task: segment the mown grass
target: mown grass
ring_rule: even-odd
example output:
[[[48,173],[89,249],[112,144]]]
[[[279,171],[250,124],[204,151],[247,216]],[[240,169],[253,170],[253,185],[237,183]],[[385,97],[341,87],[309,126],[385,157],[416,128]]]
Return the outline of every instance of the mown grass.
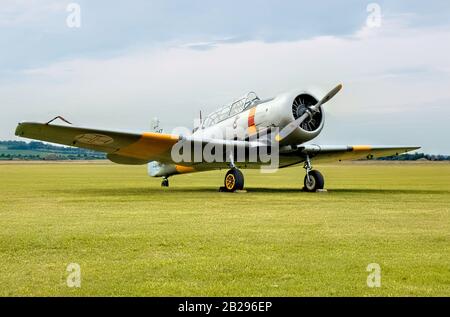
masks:
[[[52,295],[74,296],[83,295],[198,296],[450,296],[450,164],[357,164],[316,166],[326,177],[327,193],[309,194],[300,191],[304,173],[301,168],[284,169],[275,174],[261,174],[257,171],[245,171],[247,193],[218,193],[217,188],[223,181],[224,171],[171,177],[170,189],[161,189],[159,180],[147,177],[145,167],[68,163],[64,164],[0,164],[0,295]],[[82,288],[68,288],[66,266],[73,262],[81,264]],[[381,288],[369,288],[366,283],[367,275],[366,268],[369,263],[379,263],[381,270]]]

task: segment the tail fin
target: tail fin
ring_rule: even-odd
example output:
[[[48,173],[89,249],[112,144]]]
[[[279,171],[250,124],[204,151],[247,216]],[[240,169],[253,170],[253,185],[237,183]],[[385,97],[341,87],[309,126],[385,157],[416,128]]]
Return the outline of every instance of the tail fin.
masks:
[[[160,120],[156,117],[154,117],[151,122],[151,132],[160,133],[164,132],[162,128],[160,128]]]

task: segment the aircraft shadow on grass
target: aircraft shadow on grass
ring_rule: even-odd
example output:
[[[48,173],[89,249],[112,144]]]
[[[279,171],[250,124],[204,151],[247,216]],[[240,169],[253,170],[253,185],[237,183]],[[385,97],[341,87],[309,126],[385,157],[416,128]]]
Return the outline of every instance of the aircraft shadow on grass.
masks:
[[[176,188],[175,186],[169,189],[162,189],[159,187],[143,187],[123,188],[119,187],[113,188],[91,188],[75,189],[53,190],[49,190],[46,192],[65,194],[69,194],[73,196],[113,196],[117,197],[122,196],[134,196],[165,195],[176,195],[182,193],[216,193],[226,195],[236,196],[248,194],[259,193],[269,194],[272,193],[286,193],[322,196],[328,194],[336,195],[337,194],[357,194],[361,195],[366,194],[380,194],[387,195],[391,194],[395,195],[400,194],[410,194],[414,195],[421,194],[449,194],[450,190],[432,190],[410,189],[363,189],[357,188],[351,189],[345,188],[347,189],[330,189],[325,193],[312,193],[304,192],[299,188],[274,188],[252,187],[248,187],[245,192],[239,193],[219,193],[217,188],[210,187],[187,188]]]

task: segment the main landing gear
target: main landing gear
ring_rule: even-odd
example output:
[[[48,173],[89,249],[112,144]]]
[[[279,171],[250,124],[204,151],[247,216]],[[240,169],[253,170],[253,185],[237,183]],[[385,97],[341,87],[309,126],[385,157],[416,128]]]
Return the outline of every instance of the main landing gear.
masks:
[[[243,190],[244,186],[244,177],[242,173],[238,168],[234,167],[233,167],[226,173],[224,181],[224,187],[220,187],[220,191],[233,192],[237,190]]]
[[[304,167],[306,171],[306,174],[304,180],[304,186],[303,190],[309,192],[315,192],[324,188],[324,178],[322,174],[318,171],[316,170],[312,170],[311,162],[310,161],[309,156],[306,156],[306,159]]]
[[[230,165],[231,169],[226,173],[224,181],[224,186],[220,187],[219,191],[224,192],[234,192],[237,190],[243,190],[244,186],[244,177],[241,171],[235,166],[233,154],[231,152],[230,157]]]
[[[169,187],[169,181],[167,177],[163,177],[161,184],[161,187]]]

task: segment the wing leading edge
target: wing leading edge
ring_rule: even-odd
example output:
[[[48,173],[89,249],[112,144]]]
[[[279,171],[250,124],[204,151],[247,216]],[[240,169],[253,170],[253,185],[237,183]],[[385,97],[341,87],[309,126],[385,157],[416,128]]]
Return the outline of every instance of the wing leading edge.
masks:
[[[124,164],[144,164],[153,160],[170,161],[170,150],[174,144],[178,142],[180,136],[166,134],[147,132],[140,134],[93,129],[31,122],[22,122],[17,126],[15,134],[21,137],[88,149],[107,153],[108,158],[114,162]]]
[[[315,145],[304,145],[299,147],[298,149],[302,154],[311,156],[314,160],[314,162],[329,162],[349,160],[373,159],[390,156],[397,155],[421,148],[418,146],[401,146],[357,145],[340,145],[336,146],[332,145]]]

